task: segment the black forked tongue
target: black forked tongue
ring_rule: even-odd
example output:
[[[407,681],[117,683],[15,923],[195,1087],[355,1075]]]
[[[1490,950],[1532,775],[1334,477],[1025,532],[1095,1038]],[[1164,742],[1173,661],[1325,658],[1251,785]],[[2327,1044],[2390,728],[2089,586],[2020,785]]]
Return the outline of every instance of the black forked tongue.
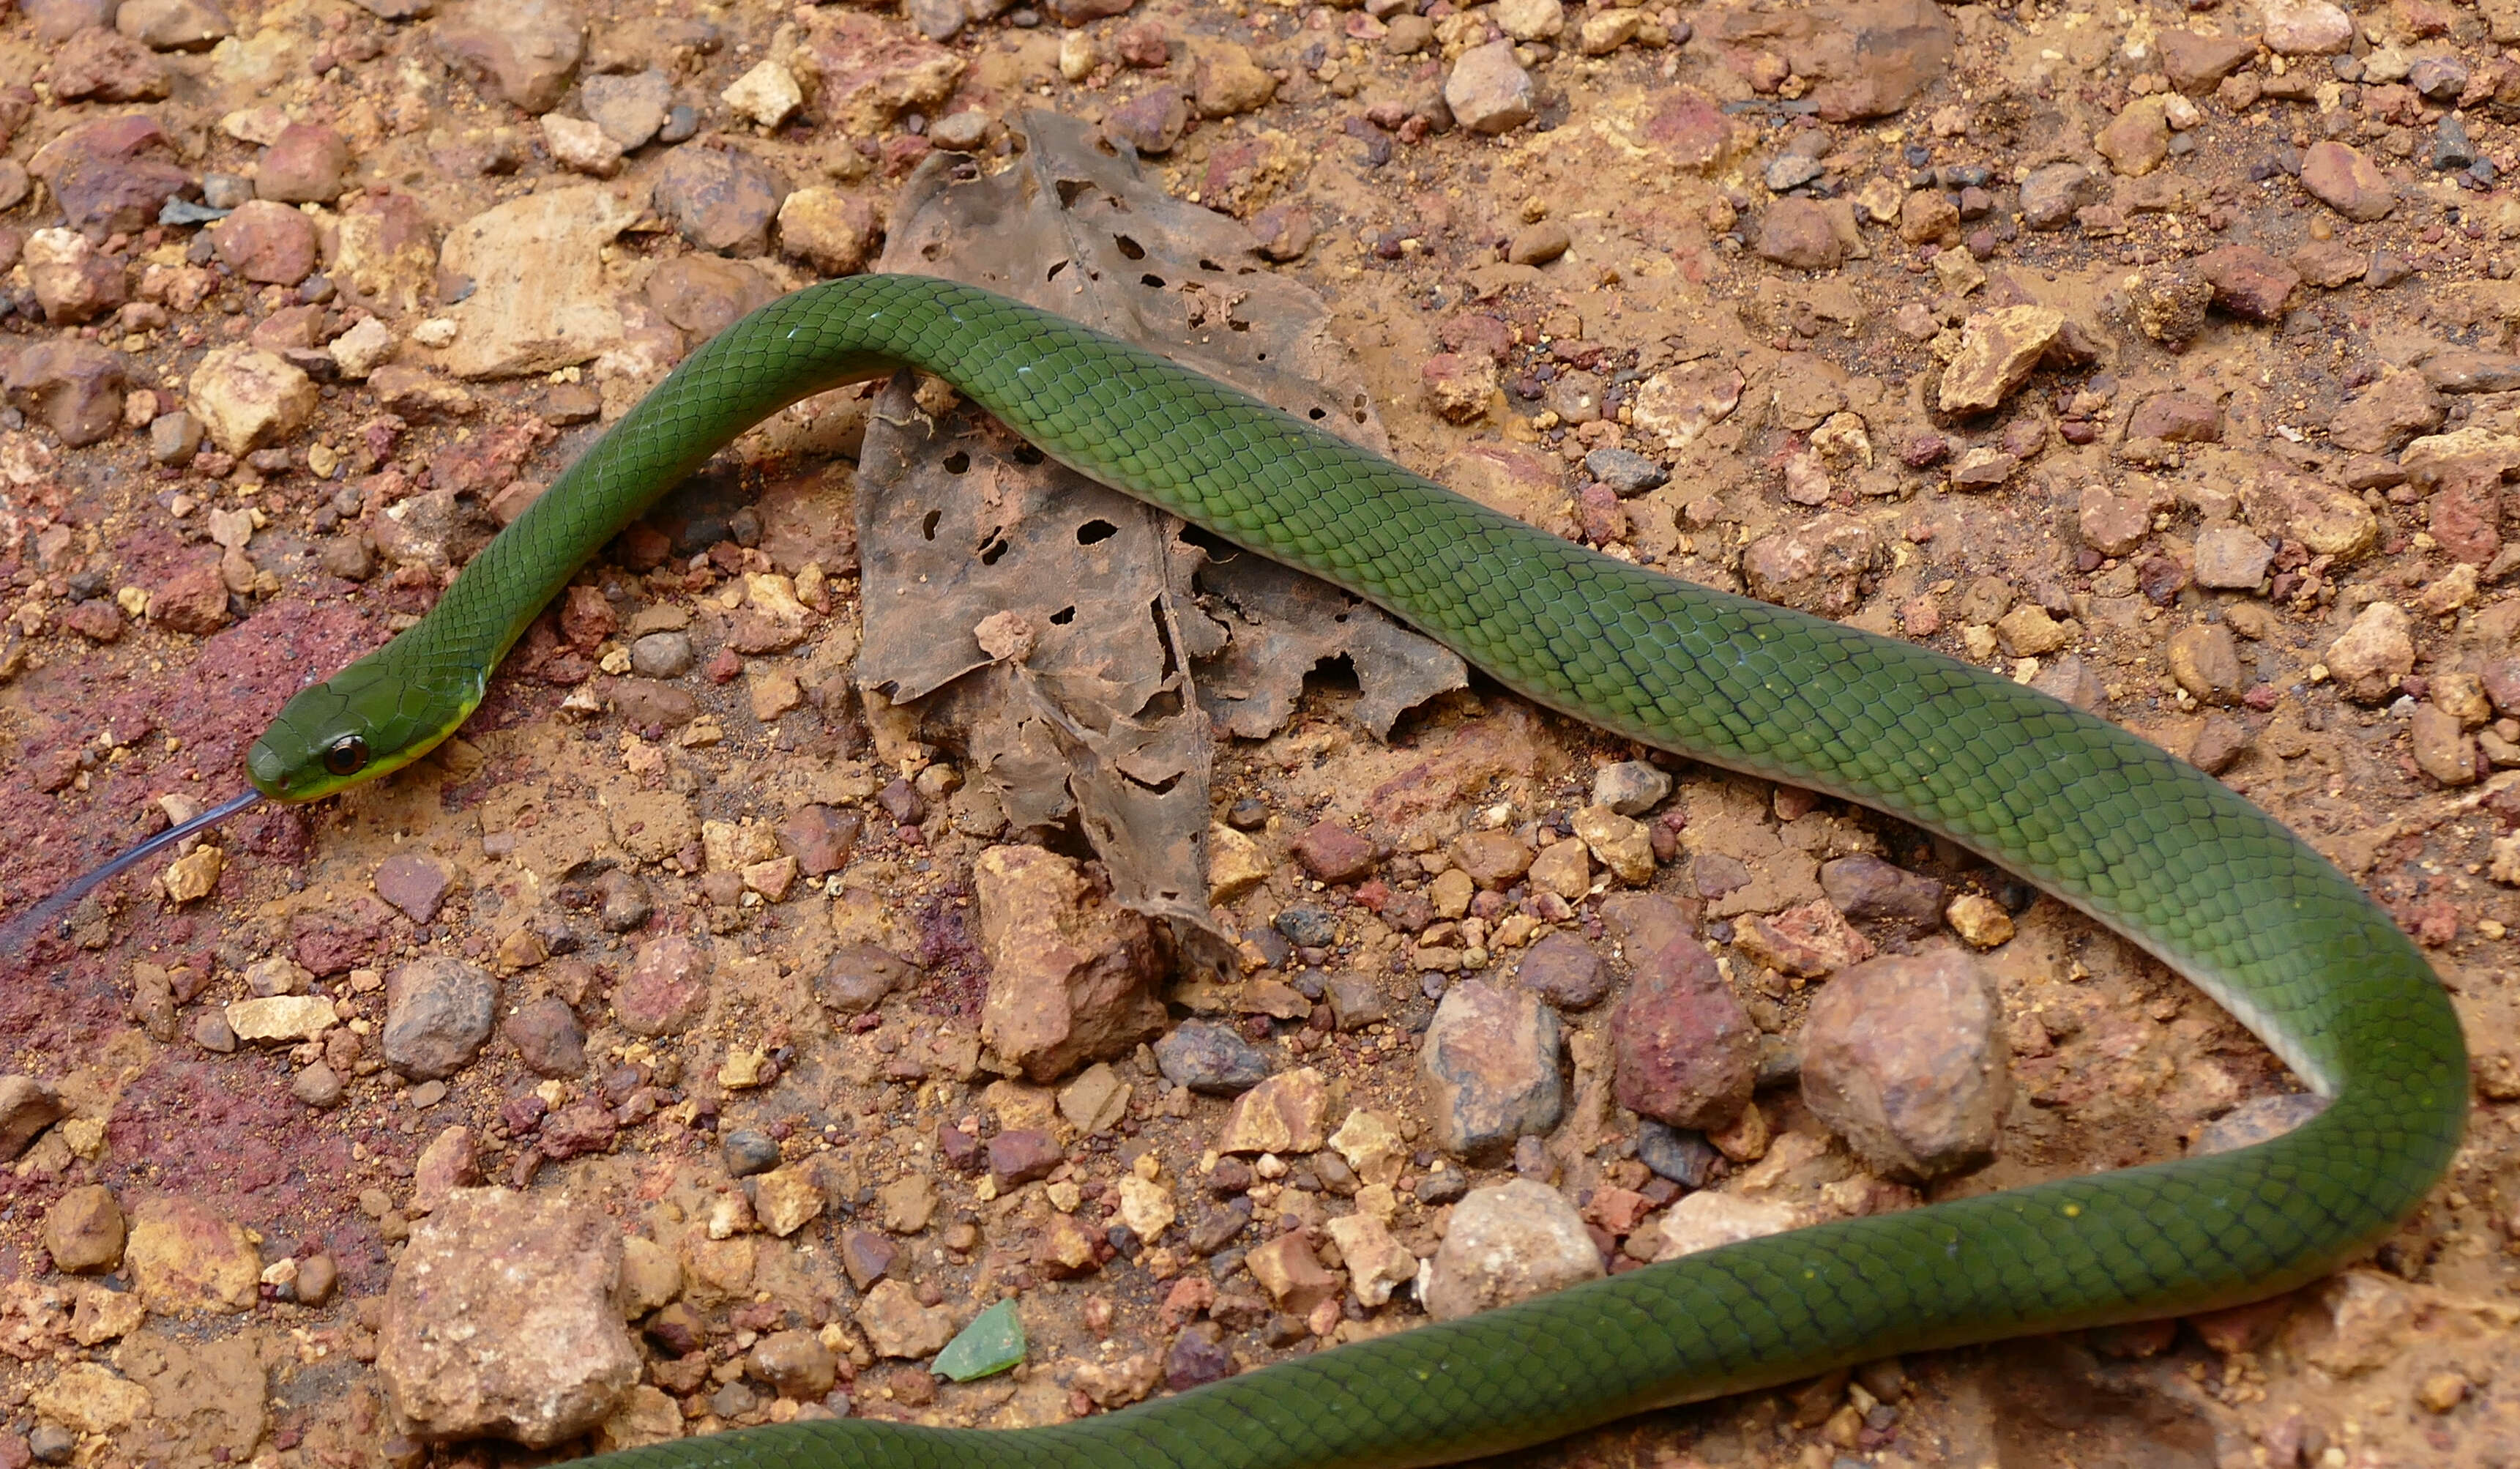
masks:
[[[150,838],[66,886],[0,929],[0,965],[11,965],[28,956],[36,941],[55,925],[64,922],[70,908],[96,888],[164,850],[248,808],[262,799],[260,791],[249,789],[221,803]]]

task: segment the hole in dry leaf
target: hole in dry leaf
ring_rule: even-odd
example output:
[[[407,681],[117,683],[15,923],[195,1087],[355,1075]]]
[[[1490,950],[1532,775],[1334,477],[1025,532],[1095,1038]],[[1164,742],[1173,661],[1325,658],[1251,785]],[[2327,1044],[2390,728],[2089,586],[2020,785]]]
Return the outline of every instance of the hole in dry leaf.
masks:
[[[1106,521],[1099,519],[1089,522],[1079,528],[1076,534],[1079,545],[1093,545],[1108,539],[1117,534],[1118,527]]]
[[[1141,276],[1141,284],[1152,289],[1164,289],[1167,283],[1163,278],[1151,273]]]
[[[1072,605],[1051,616],[1049,620],[1053,624],[1064,626],[1072,623],[1075,618],[1076,610]]]
[[[1045,276],[1045,280],[1055,280],[1067,266],[1070,262],[1064,258],[1052,263]]]
[[[936,538],[937,529],[941,521],[941,510],[930,510],[922,520],[922,530],[924,539],[932,541]]]
[[[961,475],[967,472],[971,464],[968,454],[958,450],[948,454],[942,461],[943,466],[950,474]]]
[[[1046,457],[1040,449],[1027,443],[1020,443],[1012,451],[1012,457],[1018,463],[1029,466],[1038,465],[1044,462]]]
[[[933,261],[940,258],[942,252],[941,246],[935,242],[931,242],[922,247],[920,253],[922,260]]]
[[[1317,406],[1307,410],[1307,418],[1316,421],[1324,420],[1328,416],[1326,410]]]
[[[1144,247],[1127,235],[1113,235],[1115,245],[1124,257],[1133,261],[1145,258],[1147,252]]]
[[[1198,262],[1199,268],[1212,273],[1223,273],[1224,267],[1212,259],[1201,257]]]
[[[979,559],[984,566],[995,566],[1011,548],[1010,542],[1002,537],[994,540],[980,552]]]

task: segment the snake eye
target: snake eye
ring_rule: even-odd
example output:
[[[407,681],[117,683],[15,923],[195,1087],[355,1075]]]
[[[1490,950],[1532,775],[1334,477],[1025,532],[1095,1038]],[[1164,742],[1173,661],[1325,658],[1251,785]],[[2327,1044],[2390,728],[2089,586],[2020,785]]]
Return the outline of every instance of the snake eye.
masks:
[[[327,771],[334,775],[345,777],[358,773],[369,762],[369,751],[363,738],[355,733],[339,738],[323,753],[323,763]]]

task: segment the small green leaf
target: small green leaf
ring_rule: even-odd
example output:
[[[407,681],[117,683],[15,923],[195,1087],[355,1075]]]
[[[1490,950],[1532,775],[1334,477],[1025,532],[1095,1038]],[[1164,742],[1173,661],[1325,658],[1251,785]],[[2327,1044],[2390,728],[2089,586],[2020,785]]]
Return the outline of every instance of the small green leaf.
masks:
[[[959,1333],[934,1358],[930,1370],[958,1382],[968,1382],[1008,1370],[1024,1360],[1026,1341],[1014,1299],[1008,1298],[989,1308]]]

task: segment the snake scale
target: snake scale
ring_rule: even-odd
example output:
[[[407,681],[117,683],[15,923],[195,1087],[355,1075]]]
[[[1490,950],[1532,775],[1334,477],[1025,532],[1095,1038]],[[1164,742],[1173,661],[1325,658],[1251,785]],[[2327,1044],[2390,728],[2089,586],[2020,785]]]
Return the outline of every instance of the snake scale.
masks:
[[[1107,1415],[1023,1431],[943,1430],[850,1418],[763,1428],[614,1453],[609,1469],[1318,1469],[1436,1464],[1539,1442],[1640,1410],[1785,1381],[1893,1354],[2234,1305],[2309,1282],[2386,1236],[2445,1171],[2460,1137],[2467,1096],[2463,1037],[2442,986],[2388,915],[2282,826],[2211,777],[2105,721],[1939,653],[1671,578],[1544,533],[1155,354],[985,290],[929,278],[868,276],[823,283],[757,309],[694,354],[476,558],[415,627],[290,703],[248,757],[254,786],[284,801],[315,798],[413,760],[463,722],[507,649],[590,555],[738,434],[804,395],[905,365],[939,376],[1058,461],[1235,542],[1372,599],[1529,699],[1649,746],[1847,798],[1946,835],[2078,907],[2197,983],[2329,1101],[2312,1122],[2257,1146],[1824,1224],[1712,1250],[1477,1315],[1307,1355]]]

